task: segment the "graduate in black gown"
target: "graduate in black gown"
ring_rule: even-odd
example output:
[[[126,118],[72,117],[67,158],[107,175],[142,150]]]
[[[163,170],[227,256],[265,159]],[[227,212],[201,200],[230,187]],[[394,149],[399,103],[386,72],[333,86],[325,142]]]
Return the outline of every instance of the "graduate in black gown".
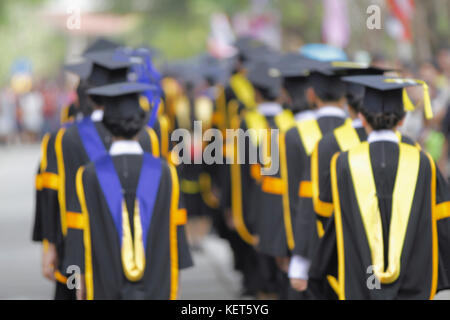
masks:
[[[344,123],[347,115],[344,110],[345,100],[345,85],[340,81],[340,76],[337,72],[341,68],[335,68],[329,62],[313,70],[309,77],[310,88],[308,93],[312,102],[317,108],[314,118],[298,122],[296,126],[287,131],[285,140],[287,149],[297,148],[298,152],[294,154],[287,154],[288,173],[293,166],[298,166],[300,180],[296,186],[290,186],[297,193],[297,204],[291,208],[292,225],[295,242],[289,268],[289,277],[294,288],[298,290],[302,287],[292,281],[301,277],[302,270],[295,267],[298,261],[311,255],[318,239],[316,232],[316,223],[313,208],[312,199],[310,169],[310,156],[316,144],[324,134],[333,130]],[[310,294],[307,292],[303,298],[307,298]]]
[[[356,83],[345,81],[359,76],[350,76],[342,78],[346,83],[346,99],[350,118],[341,126],[330,132],[323,137],[316,146],[312,154],[311,165],[311,172],[312,190],[314,209],[318,216],[319,222],[323,227],[321,231],[325,228],[326,218],[332,215],[332,201],[331,190],[330,167],[331,158],[337,152],[346,151],[367,139],[367,135],[361,121],[358,116],[359,111],[362,107],[365,89],[363,85]],[[402,135],[397,131],[396,133],[402,142],[413,145],[418,145],[406,136]],[[382,74],[385,70],[373,68],[370,68],[364,73],[376,75],[377,73]]]
[[[279,135],[269,129],[276,129],[280,132],[284,132],[294,122],[292,112],[283,108],[278,101],[281,91],[281,78],[278,70],[271,67],[271,62],[262,61],[253,63],[249,68],[248,77],[254,87],[257,106],[255,110],[247,111],[240,124],[240,128],[246,135],[237,148],[241,163],[231,163],[232,199],[232,210],[234,224],[238,233],[244,241],[257,248],[255,265],[253,269],[253,277],[258,275],[254,270],[260,270],[260,292],[273,294],[278,292],[278,271],[273,252],[273,244],[268,237],[269,233],[277,231],[269,229],[275,226],[271,223],[273,214],[277,214],[277,206],[281,205],[281,202],[273,201],[280,193],[279,161],[277,152]]]
[[[105,109],[103,123],[113,136],[113,142],[108,154],[104,154],[93,162],[78,169],[76,185],[77,193],[82,212],[83,238],[73,250],[83,249],[83,282],[78,297],[90,299],[176,299],[178,292],[178,270],[192,265],[183,230],[178,227],[186,223],[186,210],[182,210],[179,201],[180,192],[178,178],[175,168],[164,160],[144,151],[138,141],[138,133],[145,124],[145,112],[139,107],[138,94],[144,90],[148,90],[148,85],[133,83],[120,83],[91,89],[89,93],[103,98]]]
[[[271,219],[269,225],[273,228],[268,228],[265,237],[267,242],[271,243],[271,254],[276,257],[278,267],[282,272],[280,273],[281,281],[281,286],[279,296],[280,299],[294,299],[297,295],[290,287],[289,281],[287,275],[291,251],[294,247],[294,242],[291,212],[295,211],[294,208],[297,203],[298,195],[297,195],[301,172],[301,155],[297,154],[302,150],[295,144],[290,144],[291,140],[286,141],[286,132],[281,132],[279,141],[280,167],[280,171],[276,174],[282,181],[282,190],[275,191],[277,190],[268,190],[266,197],[262,198],[261,202],[265,202],[261,207],[268,206],[271,210],[275,206],[279,209],[266,212]],[[303,57],[297,54],[288,54],[283,56],[277,65],[283,79],[283,90],[286,108],[290,110],[293,114],[294,120],[290,125],[294,126],[303,121],[310,119],[314,119],[314,113],[311,102],[307,98],[307,90],[309,87],[309,73],[312,68],[320,63]],[[264,236],[260,234],[260,239]],[[272,179],[269,175],[268,179]]]
[[[368,140],[344,152],[334,154],[331,163],[331,177],[333,208],[334,213],[331,217],[310,268],[308,286],[322,298],[357,299],[432,299],[438,290],[448,288],[450,193],[447,184],[430,156],[415,146],[401,142],[395,131],[397,126],[401,124],[405,115],[404,106],[405,87],[420,84],[414,80],[375,76],[353,77],[352,82],[364,85],[365,91],[361,119],[368,135]],[[425,94],[424,98],[426,115],[431,117],[429,97]],[[324,283],[329,283],[335,292],[330,292]]]
[[[129,63],[120,56],[120,61],[111,61],[112,57],[117,58],[112,51],[103,53],[92,53],[90,59],[80,64],[72,65],[67,69],[80,76],[80,83],[77,90],[80,107],[80,112],[84,115],[83,119],[62,128],[49,140],[47,171],[57,177],[57,183],[48,188],[48,196],[45,201],[46,207],[43,228],[46,232],[45,237],[51,245],[56,247],[57,255],[57,260],[53,265],[57,286],[56,299],[74,299],[74,290],[68,290],[66,284],[67,280],[65,271],[62,267],[64,263],[64,258],[66,254],[80,255],[76,252],[65,252],[65,245],[66,237],[70,232],[81,238],[80,223],[80,209],[75,190],[75,175],[78,167],[108,150],[111,143],[112,136],[101,122],[103,113],[99,100],[88,98],[86,94],[86,89],[92,86],[106,84],[112,82],[126,80]],[[155,155],[159,153],[159,147],[156,135],[152,129],[146,128],[139,133],[141,143],[146,150],[151,150]]]
[[[345,110],[346,102],[345,96],[346,88],[340,77],[357,72],[363,72],[367,68],[356,63],[348,62],[331,62],[315,66],[310,75],[310,82],[311,88],[309,92],[311,99],[317,108],[316,118],[300,122],[297,126],[289,130],[286,134],[286,145],[295,145],[301,150],[296,157],[299,161],[296,166],[301,166],[301,180],[296,188],[298,197],[297,203],[294,207],[295,211],[291,213],[295,245],[290,263],[289,274],[292,286],[297,290],[304,289],[306,282],[302,280],[307,276],[307,268],[302,268],[311,260],[317,246],[322,227],[317,221],[313,206],[310,163],[312,151],[323,136],[344,124],[348,116]],[[296,165],[287,157],[288,167]],[[304,297],[313,298],[307,290]]]

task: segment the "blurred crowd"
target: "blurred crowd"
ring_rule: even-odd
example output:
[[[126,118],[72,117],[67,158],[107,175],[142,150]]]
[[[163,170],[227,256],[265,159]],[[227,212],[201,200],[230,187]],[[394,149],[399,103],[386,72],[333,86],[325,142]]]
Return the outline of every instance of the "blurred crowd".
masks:
[[[416,105],[415,111],[409,112],[401,131],[424,146],[437,162],[442,172],[449,172],[447,166],[449,161],[450,117],[450,49],[442,48],[437,53],[434,60],[424,62],[418,65],[412,63],[399,61],[392,62],[381,54],[373,54],[371,65],[386,68],[390,68],[404,77],[423,79],[428,85],[435,117],[427,121],[423,116],[423,103],[421,103],[422,93],[420,88],[412,89],[410,94]],[[0,92],[0,145],[6,145],[39,142],[44,133],[56,130],[59,126],[67,107],[76,100],[76,93],[63,81],[57,81],[50,79],[41,79],[35,78],[30,88],[18,90],[12,84],[4,85]]]
[[[448,172],[448,144],[450,136],[450,49],[446,48],[442,48],[437,53],[434,60],[424,62],[418,65],[405,62],[397,62],[393,64],[389,63],[383,55],[374,55],[372,64],[377,66],[391,68],[400,73],[404,77],[423,79],[428,84],[434,115],[434,119],[426,120],[423,116],[423,108],[422,93],[420,89],[411,89],[410,95],[413,101],[417,101],[416,108],[413,112],[408,113],[404,124],[401,129],[402,132],[421,144],[433,157],[437,162],[442,172]]]
[[[45,132],[54,131],[59,127],[61,118],[62,111],[66,105],[70,103],[75,98],[75,94],[65,87],[64,82],[45,79],[34,79],[31,88],[24,90],[17,90],[11,85],[5,85],[0,91],[0,145],[6,145],[26,143],[38,143]]]

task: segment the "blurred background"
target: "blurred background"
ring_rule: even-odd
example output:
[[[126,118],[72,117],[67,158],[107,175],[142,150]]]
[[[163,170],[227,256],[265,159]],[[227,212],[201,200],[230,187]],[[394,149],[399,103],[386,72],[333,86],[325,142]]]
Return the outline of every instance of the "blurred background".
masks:
[[[429,83],[434,101],[433,107],[438,114],[434,121],[442,121],[447,101],[450,70],[449,40],[450,36],[450,2],[446,0],[418,1],[410,0],[185,0],[131,0],[127,1],[111,0],[2,0],[0,4],[0,41],[2,49],[0,56],[0,144],[29,143],[38,141],[43,132],[56,129],[59,124],[60,109],[74,99],[72,89],[74,85],[61,70],[63,63],[76,61],[86,45],[98,36],[108,37],[131,46],[149,46],[157,51],[156,59],[159,65],[175,60],[190,57],[207,51],[220,59],[234,54],[232,45],[236,37],[250,34],[283,51],[297,51],[303,44],[322,42],[344,49],[351,60],[367,62],[404,71],[406,75],[422,78]],[[412,138],[422,139],[422,124],[419,118],[410,129]]]
[[[40,276],[40,245],[30,245],[30,240],[33,206],[33,180],[39,157],[39,141],[44,133],[59,128],[61,110],[75,99],[75,82],[61,68],[65,63],[77,61],[85,47],[97,37],[106,37],[129,46],[147,46],[154,49],[156,64],[162,68],[169,63],[208,52],[217,58],[228,58],[236,52],[232,45],[238,36],[252,35],[274,48],[285,52],[298,51],[301,46],[310,43],[326,43],[345,50],[349,59],[394,69],[404,76],[423,79],[429,84],[435,118],[429,121],[424,120],[420,101],[415,112],[409,113],[403,132],[420,143],[437,160],[442,171],[448,173],[448,144],[450,133],[450,0],[415,1],[411,0],[127,0],[1,0],[0,8],[0,227],[0,298],[47,298],[51,296],[51,285]],[[196,259],[197,267],[184,280],[189,291],[196,287],[196,292],[183,292],[188,297],[233,298],[238,286],[231,265],[229,253],[221,243],[213,240],[208,243],[210,253]]]

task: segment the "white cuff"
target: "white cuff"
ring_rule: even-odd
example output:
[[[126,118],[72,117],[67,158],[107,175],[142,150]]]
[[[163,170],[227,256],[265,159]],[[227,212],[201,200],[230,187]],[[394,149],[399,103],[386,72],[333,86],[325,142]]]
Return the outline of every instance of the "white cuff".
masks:
[[[310,266],[310,261],[304,257],[297,255],[292,256],[292,257],[290,261],[289,270],[288,274],[289,278],[308,280],[308,273]]]

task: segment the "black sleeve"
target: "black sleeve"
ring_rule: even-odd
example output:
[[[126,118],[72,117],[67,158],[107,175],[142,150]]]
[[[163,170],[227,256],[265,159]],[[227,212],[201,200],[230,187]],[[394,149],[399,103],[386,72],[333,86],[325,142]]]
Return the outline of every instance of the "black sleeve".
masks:
[[[49,184],[44,184],[40,195],[41,207],[43,211],[42,220],[42,237],[52,243],[56,243],[60,240],[61,230],[58,195],[58,190],[56,186]],[[52,175],[57,178],[58,174],[55,146],[56,133],[50,136],[47,146],[46,158],[47,164],[46,163],[45,174]]]
[[[65,238],[65,244],[64,263],[63,270],[67,270],[68,266],[75,265],[79,267],[82,273],[84,273],[84,234],[82,229],[67,228],[67,234]],[[84,191],[84,195],[80,195],[76,192],[79,203],[81,203],[81,197],[85,197],[86,194],[92,194],[95,190],[90,190],[91,186],[96,186],[96,182],[87,171],[86,167],[82,167],[78,170],[84,168],[81,182],[83,186]],[[87,167],[93,167],[92,164]]]
[[[178,250],[179,264],[178,269],[184,269],[193,266],[193,262],[190,251],[188,242],[186,236],[185,229],[185,225],[177,225],[177,236]],[[186,210],[184,200],[180,189],[179,195],[179,199],[178,210]]]
[[[334,216],[329,219],[325,232],[325,233],[320,242],[311,264],[309,272],[308,288],[316,298],[331,300],[337,299],[337,296],[330,286],[328,282],[327,276],[332,276],[337,279],[337,267],[338,263],[337,256],[336,234]]]
[[[43,206],[44,202],[42,190],[42,187],[38,186],[40,178],[41,171],[39,167],[36,177],[35,198],[35,203],[34,222],[32,234],[32,240],[35,241],[39,242],[43,240],[42,224],[43,222],[43,213],[45,212]]]
[[[303,147],[301,143],[297,128],[296,127],[289,129],[285,136],[286,162],[287,166],[288,182],[288,187],[289,201],[291,216],[292,218],[296,210],[298,202],[299,187],[301,179],[301,175],[304,165],[302,157]]]
[[[445,203],[450,201],[450,189],[448,181],[446,180],[436,165],[435,164],[436,170],[436,202],[438,206],[441,204],[445,205]]]
[[[332,203],[331,181],[330,164],[334,153],[338,151],[328,137],[326,141],[322,139],[319,143],[317,147],[318,157],[318,174],[319,182],[318,180],[319,192],[319,201],[327,203]]]

